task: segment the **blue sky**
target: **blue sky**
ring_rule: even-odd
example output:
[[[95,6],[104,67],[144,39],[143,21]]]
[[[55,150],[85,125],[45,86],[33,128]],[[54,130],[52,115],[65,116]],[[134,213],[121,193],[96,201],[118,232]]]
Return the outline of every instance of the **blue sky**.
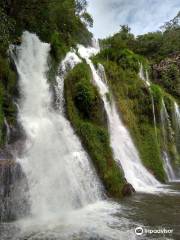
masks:
[[[158,30],[161,25],[165,22],[173,18],[177,13],[180,9],[180,0],[89,0],[89,5],[88,10],[93,17],[94,21],[94,26],[91,30],[94,34],[96,38],[102,38],[111,35],[119,30],[120,25],[128,24],[131,28],[132,32],[136,35],[142,34],[147,32],[154,31]]]

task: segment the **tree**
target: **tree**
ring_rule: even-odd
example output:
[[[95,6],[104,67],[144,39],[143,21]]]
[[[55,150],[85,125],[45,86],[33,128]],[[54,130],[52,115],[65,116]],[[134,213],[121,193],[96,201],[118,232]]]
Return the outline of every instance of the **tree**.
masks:
[[[161,28],[161,29],[166,31],[178,28],[180,28],[180,10],[177,15],[171,20],[170,21],[165,23]]]

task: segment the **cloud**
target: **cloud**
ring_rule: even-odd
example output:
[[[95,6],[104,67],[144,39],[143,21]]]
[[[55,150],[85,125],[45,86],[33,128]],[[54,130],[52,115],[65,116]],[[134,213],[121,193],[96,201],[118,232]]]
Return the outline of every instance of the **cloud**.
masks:
[[[89,0],[89,4],[88,11],[92,14],[94,21],[94,26],[92,30],[96,38],[102,38],[114,33],[118,31],[121,25],[127,24],[131,27],[133,34],[137,35],[152,31],[155,31],[159,29],[159,27],[163,25],[163,23],[175,17],[177,13],[180,9],[180,0]]]

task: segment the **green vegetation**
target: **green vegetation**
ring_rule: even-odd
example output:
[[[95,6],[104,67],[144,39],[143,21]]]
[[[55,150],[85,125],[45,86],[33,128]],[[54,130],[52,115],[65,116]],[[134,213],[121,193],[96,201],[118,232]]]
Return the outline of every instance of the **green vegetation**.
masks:
[[[91,80],[92,76],[88,65],[84,63],[80,63],[69,73],[65,81],[65,95],[67,107],[67,113],[68,117],[77,133],[81,138],[84,145],[91,157],[98,173],[109,195],[117,198],[121,197],[121,192],[123,185],[124,181],[123,176],[120,172],[119,168],[116,164],[113,158],[110,146],[109,138],[106,121],[106,117],[104,113],[104,109],[99,95],[96,87],[92,85]]]

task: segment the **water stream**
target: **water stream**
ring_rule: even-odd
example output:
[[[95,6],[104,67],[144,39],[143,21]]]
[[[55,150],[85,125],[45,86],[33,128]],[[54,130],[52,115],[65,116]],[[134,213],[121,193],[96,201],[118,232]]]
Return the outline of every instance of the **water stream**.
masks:
[[[168,181],[174,181],[176,178],[174,170],[172,167],[170,156],[168,154],[168,150],[167,143],[169,135],[170,134],[172,134],[172,128],[170,118],[168,113],[166,107],[164,100],[162,98],[162,106],[160,115],[161,115],[162,132],[163,134],[164,144],[163,149],[164,147],[163,156],[164,164],[164,168],[168,178]]]
[[[153,94],[151,88],[151,83],[149,79],[149,75],[147,70],[146,69],[146,73],[144,76],[144,71],[143,66],[144,65],[140,64],[140,68],[139,75],[142,80],[143,80],[149,91],[151,99],[152,107],[153,117],[155,132],[157,142],[158,142],[157,129],[157,124],[155,110],[155,106]]]
[[[176,146],[178,151],[180,154],[180,108],[176,102],[174,102],[174,114],[175,126],[175,130]]]
[[[86,48],[82,46],[79,46],[79,54],[86,60],[90,67],[92,72],[93,78],[93,82],[98,88],[103,101],[106,112],[108,117],[111,146],[113,150],[114,157],[124,172],[125,177],[128,182],[132,184],[137,191],[142,191],[146,192],[150,191],[154,191],[158,185],[160,185],[158,181],[148,172],[141,162],[139,155],[136,149],[129,133],[127,129],[122,122],[118,113],[115,103],[112,98],[111,103],[107,97],[107,94],[109,94],[109,88],[107,84],[105,76],[105,72],[103,66],[99,65],[98,72],[95,68],[90,58],[94,54],[99,50],[95,48]]]

